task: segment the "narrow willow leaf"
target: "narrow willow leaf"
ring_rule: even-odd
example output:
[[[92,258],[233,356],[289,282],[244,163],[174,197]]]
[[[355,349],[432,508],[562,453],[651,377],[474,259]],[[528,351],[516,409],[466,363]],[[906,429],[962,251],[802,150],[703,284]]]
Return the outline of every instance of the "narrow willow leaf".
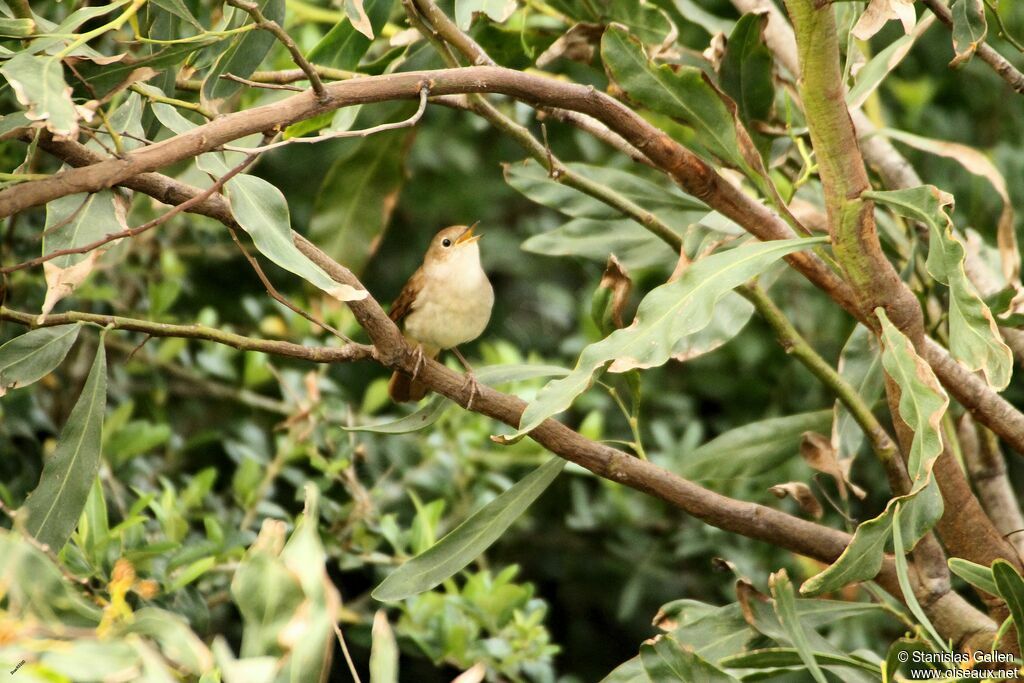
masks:
[[[896,506],[901,505],[901,538],[910,550],[934,525],[942,515],[944,501],[932,471],[935,461],[942,454],[941,420],[949,401],[930,368],[916,353],[911,343],[888,319],[882,308],[875,310],[882,324],[882,360],[885,370],[900,388],[899,413],[914,433],[908,465],[913,487],[908,494],[891,499],[880,515],[859,525],[850,543],[833,565],[801,585],[801,594],[812,595],[835,590],[847,584],[872,578],[881,568],[883,554],[892,531]]]
[[[973,586],[995,596],[999,594],[991,568],[960,558],[951,557],[947,563],[951,572],[963,579]]]
[[[338,158],[332,165],[322,183],[315,202],[308,237],[326,253],[359,275],[374,254],[383,237],[404,181],[404,162],[409,132],[399,131],[368,137],[356,143],[349,154]]]
[[[240,174],[228,181],[226,187],[234,215],[240,226],[249,234],[258,250],[277,265],[305,279],[331,296],[341,301],[361,300],[367,296],[367,292],[337,282],[299,251],[292,239],[288,206],[283,194],[273,185],[261,178],[246,174]]]
[[[435,423],[452,404],[449,399],[436,393],[426,405],[412,413],[399,419],[373,425],[349,426],[342,425],[342,429],[349,431],[393,434],[398,433],[406,433],[422,429]],[[495,386],[508,382],[525,380],[543,377],[560,376],[567,374],[565,369],[557,366],[541,365],[524,365],[514,364],[483,367],[475,373],[477,381],[488,386]]]
[[[107,369],[105,349],[101,340],[91,369],[83,389],[61,433],[55,453],[46,460],[39,483],[27,499],[22,509],[26,517],[25,528],[31,535],[57,552],[61,549],[74,530],[86,503],[92,483],[97,475],[100,462],[103,420],[106,403]]]
[[[77,137],[79,129],[78,121],[79,115],[71,97],[72,89],[64,80],[62,62],[50,56],[32,54],[30,50],[18,53],[0,67],[0,72],[10,84],[19,103],[26,107],[26,116],[33,121],[42,121],[45,128],[59,138],[72,139]]]
[[[416,557],[401,566],[384,580],[371,594],[379,601],[396,601],[429,590],[460,571],[495,542],[550,485],[565,466],[565,460],[553,457],[479,510],[438,542]]]
[[[24,386],[37,381],[58,367],[74,344],[81,328],[80,324],[70,324],[35,329],[17,337],[0,346],[0,396],[4,395],[8,390]]]
[[[704,157],[716,157],[741,170],[753,179],[762,175],[763,167],[761,159],[745,129],[739,121],[736,103],[718,89],[701,69],[695,67],[664,64],[656,67],[650,63],[641,44],[620,27],[612,26],[606,31],[602,40],[602,57],[612,77],[630,98],[655,111],[676,119],[692,127],[696,133],[695,139],[688,143]]]
[[[924,137],[901,131],[891,129],[880,132],[892,139],[919,150],[954,160],[970,173],[986,179],[992,186],[1003,202],[997,226],[997,242],[1003,274],[1008,282],[1016,281],[1020,277],[1021,261],[1015,228],[1014,210],[1005,178],[993,161],[984,153],[970,146],[948,141]]]
[[[678,279],[660,286],[648,293],[641,302],[633,323],[584,349],[574,369],[566,378],[549,382],[524,411],[517,435],[527,433],[549,417],[568,408],[576,397],[588,388],[596,371],[611,361],[611,372],[623,372],[633,369],[661,366],[671,358],[682,339],[703,329],[711,322],[717,302],[731,290],[758,275],[783,256],[824,242],[826,238],[812,238],[746,244],[729,251],[711,255],[692,264]]]
[[[935,15],[927,15],[914,29],[911,33],[898,38],[876,54],[862,67],[857,72],[855,82],[846,95],[847,106],[852,110],[861,107],[870,95],[878,88],[888,75],[892,71],[900,64],[910,51],[917,39],[921,37],[935,22]]]
[[[520,245],[525,251],[546,256],[572,256],[590,259],[602,263],[606,261],[610,254],[614,254],[628,269],[642,269],[656,266],[669,267],[678,259],[678,254],[674,254],[660,238],[631,220],[575,218],[554,229],[529,237]]]
[[[999,594],[1007,605],[1016,627],[1019,648],[1024,648],[1024,579],[1011,564],[1001,559],[997,559],[992,566],[992,572]]]
[[[242,84],[221,77],[227,73],[243,78],[248,78],[260,65],[276,41],[275,35],[266,30],[250,30],[235,38],[227,49],[222,52],[214,65],[205,78],[202,86],[201,95],[203,102],[216,107],[216,103],[232,95],[242,88]],[[257,5],[267,19],[276,22],[281,26],[285,26],[285,0],[256,0]],[[233,14],[228,28],[236,28],[252,21],[249,14],[237,8],[233,8]]]
[[[994,317],[967,276],[964,265],[966,253],[964,246],[953,232],[952,222],[943,209],[948,205],[952,205],[953,199],[933,186],[923,186],[906,190],[866,192],[861,196],[888,205],[897,213],[928,225],[931,237],[926,265],[929,272],[937,281],[949,287],[949,323],[950,351],[954,358],[973,371],[981,370],[992,387],[1002,391],[1010,382],[1012,371],[1012,353],[1000,336]]]
[[[940,651],[947,650],[947,644],[942,637],[938,634],[915,596],[911,582],[906,555],[909,550],[904,547],[901,528],[902,524],[901,514],[903,510],[899,503],[894,507],[892,531],[893,535],[894,557],[898,582],[905,602],[911,612]]]
[[[369,663],[370,683],[398,683],[399,652],[394,634],[389,624],[386,612],[378,609],[374,617],[372,628],[372,639]]]
[[[807,635],[797,613],[794,589],[786,571],[783,569],[770,576],[769,582],[774,601],[774,608],[780,623],[798,652],[800,658],[817,683],[827,683],[823,672],[818,664],[810,645]]]
[[[655,682],[682,681],[700,681],[704,683],[739,683],[737,679],[683,646],[669,636],[658,636],[651,642],[644,643],[640,649],[640,657],[643,669],[650,681]]]
[[[748,669],[770,669],[788,667],[799,667],[804,663],[797,648],[766,648],[749,651],[723,658],[719,663],[723,668]],[[815,651],[813,655],[818,664],[824,667],[847,667],[861,670],[877,677],[879,668],[877,664],[849,655],[840,655]]]
[[[987,31],[987,22],[985,14],[985,8],[983,0],[955,0],[950,7],[950,12],[952,16],[952,38],[955,55],[954,59],[950,62],[950,66],[956,66],[969,60],[986,37]]]

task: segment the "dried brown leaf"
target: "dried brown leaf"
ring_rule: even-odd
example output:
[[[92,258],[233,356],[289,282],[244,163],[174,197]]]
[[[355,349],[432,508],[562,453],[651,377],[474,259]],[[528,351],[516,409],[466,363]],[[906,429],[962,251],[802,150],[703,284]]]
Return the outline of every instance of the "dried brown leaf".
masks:
[[[789,482],[781,484],[775,485],[768,489],[772,494],[781,499],[788,496],[797,502],[803,511],[811,515],[816,519],[820,519],[823,515],[823,508],[809,487],[805,483],[799,482]]]
[[[574,25],[546,49],[537,59],[536,65],[540,68],[544,68],[560,58],[587,64],[591,63],[604,30],[604,25],[585,22],[581,22]]]

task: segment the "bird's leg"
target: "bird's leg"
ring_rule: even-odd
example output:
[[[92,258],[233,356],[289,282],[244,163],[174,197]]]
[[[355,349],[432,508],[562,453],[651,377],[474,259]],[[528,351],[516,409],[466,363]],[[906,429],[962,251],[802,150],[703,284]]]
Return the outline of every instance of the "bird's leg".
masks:
[[[424,361],[424,352],[421,344],[417,344],[415,354],[416,360],[411,378],[412,380],[416,380]]]
[[[453,346],[452,350],[466,371],[466,379],[463,387],[469,386],[470,394],[466,406],[466,410],[471,410],[474,399],[479,392],[479,385],[472,368],[468,362],[457,348]]]

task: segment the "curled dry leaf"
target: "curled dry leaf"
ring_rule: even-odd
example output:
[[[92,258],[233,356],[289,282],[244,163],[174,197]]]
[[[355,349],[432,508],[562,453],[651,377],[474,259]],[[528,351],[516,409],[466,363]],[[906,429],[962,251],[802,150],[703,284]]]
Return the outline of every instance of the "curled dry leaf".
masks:
[[[845,500],[848,496],[847,487],[859,498],[863,499],[867,495],[864,490],[849,481],[848,476],[849,464],[844,468],[837,458],[836,452],[831,443],[829,438],[815,432],[804,432],[800,446],[800,453],[805,462],[813,469],[832,477],[836,482],[840,497]]]
[[[46,280],[47,288],[39,319],[40,323],[60,300],[70,295],[91,273],[100,254],[100,250],[91,251],[84,259],[66,267],[57,266],[55,260],[43,263],[45,282]]]
[[[624,327],[623,316],[623,311],[628,300],[632,287],[632,282],[627,271],[614,254],[611,254],[608,259],[606,268],[599,283],[599,289],[610,291],[610,299],[608,305],[603,314],[610,318],[615,328],[620,328]]]
[[[601,24],[581,22],[574,25],[546,49],[537,59],[536,65],[540,68],[545,68],[558,59],[563,57],[569,60],[587,64],[591,63],[605,27]]]
[[[713,35],[709,45],[701,54],[710,64],[715,71],[718,71],[725,53],[726,45],[726,37],[724,33],[720,32]]]
[[[906,34],[910,34],[916,23],[916,13],[912,2],[908,0],[870,0],[869,4],[855,26],[852,31],[855,37],[861,40],[867,40],[874,36],[890,19],[899,19],[902,24]]]
[[[823,509],[820,503],[814,495],[809,486],[801,482],[788,482],[782,484],[774,485],[768,489],[772,494],[781,499],[789,496],[799,504],[802,510],[813,516],[816,519],[820,519],[823,515]]]

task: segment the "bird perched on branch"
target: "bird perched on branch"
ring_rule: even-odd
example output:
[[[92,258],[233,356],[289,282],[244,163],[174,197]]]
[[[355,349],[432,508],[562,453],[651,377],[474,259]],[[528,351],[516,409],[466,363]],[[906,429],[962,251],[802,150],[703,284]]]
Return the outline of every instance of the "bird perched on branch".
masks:
[[[493,289],[481,264],[478,242],[480,235],[474,235],[477,222],[470,226],[457,225],[441,229],[432,240],[421,265],[410,278],[391,307],[390,318],[403,326],[405,337],[417,345],[417,359],[412,375],[394,371],[388,386],[389,396],[396,402],[417,401],[429,391],[417,378],[424,357],[435,358],[441,350],[451,349],[466,369],[471,391],[467,407],[471,407],[477,388],[476,380],[468,363],[456,347],[476,339],[487,327],[494,300]]]

